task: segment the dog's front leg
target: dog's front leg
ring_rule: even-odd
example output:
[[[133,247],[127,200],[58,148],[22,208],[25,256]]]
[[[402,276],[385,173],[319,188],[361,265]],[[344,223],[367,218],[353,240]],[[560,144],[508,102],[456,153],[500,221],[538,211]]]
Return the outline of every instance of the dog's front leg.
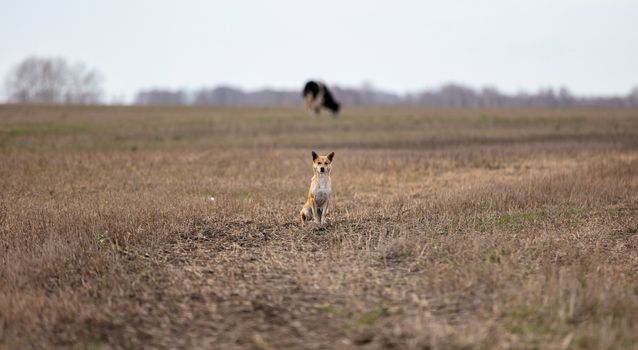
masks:
[[[324,219],[323,219],[325,215],[324,214],[324,207],[322,204],[320,207],[319,205],[317,210],[319,218],[319,220],[318,221],[320,225],[323,225]]]
[[[304,97],[306,109],[308,111],[310,111],[314,109],[314,104],[312,94],[306,94]]]
[[[321,213],[320,224],[323,225],[326,223],[326,215],[328,206],[328,202],[326,201],[319,210]]]
[[[320,224],[320,216],[318,208],[316,202],[313,202],[312,207],[313,217],[313,221],[318,224]]]
[[[312,105],[313,109],[315,112],[315,114],[319,114],[324,101],[323,91],[320,90],[316,97],[314,99]]]

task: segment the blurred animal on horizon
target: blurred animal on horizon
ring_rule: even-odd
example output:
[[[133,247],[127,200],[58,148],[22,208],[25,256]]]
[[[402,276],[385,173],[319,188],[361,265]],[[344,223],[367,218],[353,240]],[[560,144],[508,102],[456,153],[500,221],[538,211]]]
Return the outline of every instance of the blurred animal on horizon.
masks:
[[[320,82],[311,80],[306,83],[303,90],[302,95],[304,99],[307,112],[308,111],[313,111],[317,116],[323,107],[331,111],[335,117],[340,111],[340,105],[336,100],[331,92],[326,85]]]
[[[331,169],[331,165],[334,155],[334,151],[325,156],[319,156],[316,152],[312,151],[313,165],[313,170],[314,176],[312,177],[310,187],[308,193],[307,200],[300,212],[300,216],[302,224],[307,220],[314,220],[315,223],[322,225],[324,224],[331,190],[331,180],[330,175]]]

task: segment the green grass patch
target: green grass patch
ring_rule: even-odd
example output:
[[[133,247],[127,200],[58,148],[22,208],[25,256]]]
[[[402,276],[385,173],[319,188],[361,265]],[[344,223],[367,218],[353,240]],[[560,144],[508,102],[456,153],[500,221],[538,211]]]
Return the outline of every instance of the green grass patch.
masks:
[[[318,309],[320,312],[326,315],[331,317],[340,315],[342,312],[340,309],[332,305],[325,305],[327,306],[323,306]]]
[[[110,241],[109,237],[102,233],[98,233],[96,236],[96,241],[99,245],[104,246],[105,246],[110,243]]]
[[[570,217],[580,217],[586,215],[589,211],[587,208],[583,207],[570,207],[563,210],[562,213],[563,214]]]
[[[530,304],[525,304],[517,306],[511,309],[507,316],[509,321],[506,325],[507,330],[514,334],[523,335],[548,336],[553,335],[562,335],[564,331],[552,323],[553,316],[547,311],[552,309],[547,307],[539,303],[534,303]]]
[[[1,134],[13,137],[36,136],[40,136],[52,134],[64,134],[77,133],[85,131],[89,128],[83,124],[50,123],[35,123],[33,124],[17,124],[0,126],[0,134]]]
[[[359,316],[356,320],[356,324],[363,326],[369,326],[375,323],[376,321],[387,313],[387,309],[383,306],[378,306],[373,309]]]
[[[482,231],[487,231],[495,228],[518,229],[528,226],[539,220],[547,218],[547,212],[542,209],[533,209],[533,210],[518,212],[498,214],[490,214],[480,220],[478,229]]]

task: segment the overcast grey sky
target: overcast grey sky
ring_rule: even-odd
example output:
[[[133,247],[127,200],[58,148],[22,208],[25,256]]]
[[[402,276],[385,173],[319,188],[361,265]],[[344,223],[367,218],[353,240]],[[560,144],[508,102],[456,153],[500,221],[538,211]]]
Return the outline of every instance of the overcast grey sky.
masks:
[[[0,0],[0,76],[3,80],[10,68],[28,55],[60,56],[72,61],[81,61],[99,70],[105,78],[106,98],[120,94],[129,100],[138,89],[149,87],[195,88],[225,83],[249,89],[265,87],[299,88],[307,78],[320,78],[331,84],[355,86],[366,80],[380,88],[401,92],[433,87],[453,81],[476,87],[491,85],[507,92],[535,91],[540,87],[565,85],[577,94],[625,94],[638,83],[638,0],[574,0],[362,1],[309,1],[291,0],[269,1],[220,1],[50,0]]]

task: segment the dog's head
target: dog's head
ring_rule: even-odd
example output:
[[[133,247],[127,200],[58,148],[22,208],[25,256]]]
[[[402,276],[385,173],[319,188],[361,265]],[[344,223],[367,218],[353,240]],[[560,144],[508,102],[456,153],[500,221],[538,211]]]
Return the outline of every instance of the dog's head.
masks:
[[[334,151],[325,156],[319,156],[316,152],[312,151],[313,164],[313,168],[315,173],[322,174],[329,174],[331,170],[331,165],[334,155]]]

